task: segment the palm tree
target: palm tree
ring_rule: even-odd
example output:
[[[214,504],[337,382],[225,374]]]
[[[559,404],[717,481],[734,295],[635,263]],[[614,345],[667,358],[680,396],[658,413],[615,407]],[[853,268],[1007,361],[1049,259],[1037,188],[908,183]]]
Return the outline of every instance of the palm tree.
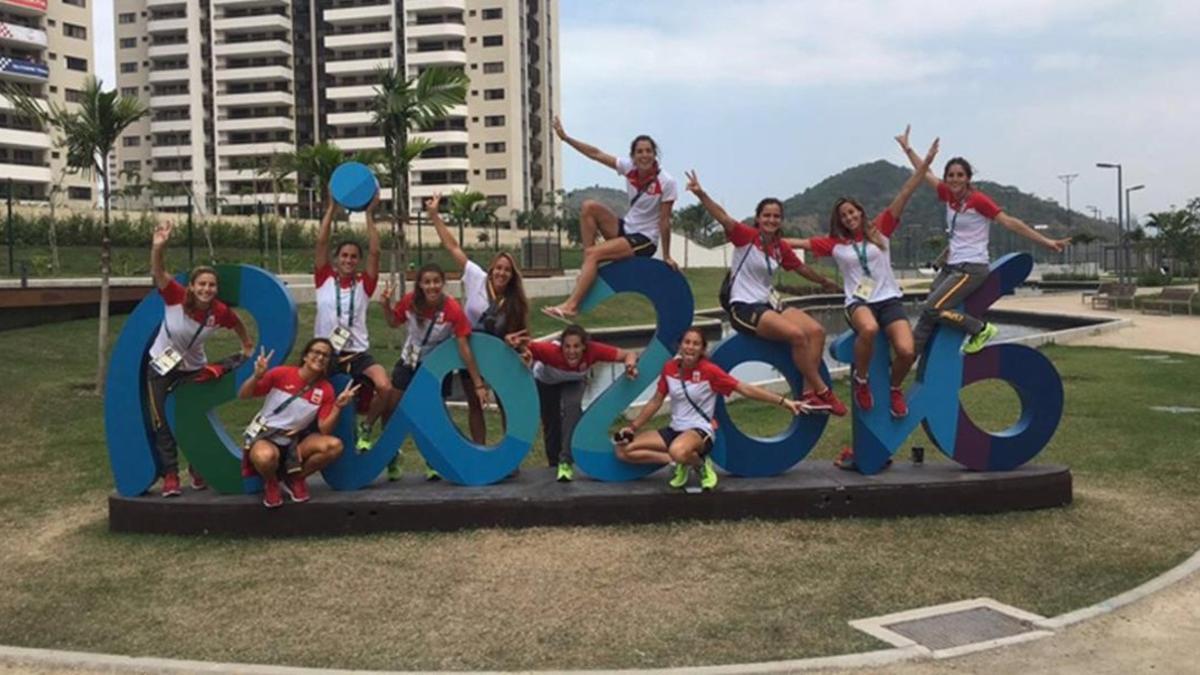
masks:
[[[294,157],[292,153],[276,153],[271,158],[267,165],[259,167],[255,175],[267,177],[271,181],[274,205],[272,221],[274,226],[276,236],[277,268],[278,273],[282,274],[283,270],[282,251],[282,225],[279,219],[280,209],[279,199],[281,192],[295,193],[295,182],[289,178],[296,172]]]
[[[478,216],[482,213],[481,205],[487,205],[487,198],[483,193],[476,191],[457,191],[449,194],[448,205],[448,213],[450,221],[458,226],[458,239],[460,243],[464,241],[464,226],[469,223],[473,226],[479,226],[482,219]]]
[[[410,138],[410,132],[429,128],[434,121],[444,117],[451,107],[465,103],[468,78],[462,71],[431,66],[415,78],[406,77],[402,71],[395,68],[380,69],[372,106],[374,123],[379,129],[385,145],[387,182],[392,189],[393,231],[392,274],[400,293],[404,292],[404,275],[394,278],[405,263],[402,251],[403,228],[407,219],[409,199],[408,175],[411,162],[432,144],[425,138]]]
[[[286,164],[299,174],[301,178],[310,182],[318,197],[318,201],[323,201],[325,197],[324,192],[334,171],[345,159],[345,152],[333,144],[328,142],[302,148],[287,156]]]
[[[88,75],[83,86],[77,108],[70,110],[50,100],[35,99],[22,90],[9,86],[3,91],[22,115],[51,129],[58,137],[58,141],[66,150],[66,164],[74,171],[89,176],[94,173],[100,177],[103,202],[103,221],[100,256],[101,270],[101,290],[98,337],[98,364],[95,392],[102,396],[107,366],[107,353],[111,265],[110,215],[111,189],[108,162],[117,140],[127,127],[146,115],[150,109],[136,98],[120,96],[116,89],[104,91],[96,77]]]
[[[673,215],[674,223],[684,232],[684,269],[688,268],[689,243],[703,230],[711,220],[706,209],[700,204],[695,204],[676,211]]]

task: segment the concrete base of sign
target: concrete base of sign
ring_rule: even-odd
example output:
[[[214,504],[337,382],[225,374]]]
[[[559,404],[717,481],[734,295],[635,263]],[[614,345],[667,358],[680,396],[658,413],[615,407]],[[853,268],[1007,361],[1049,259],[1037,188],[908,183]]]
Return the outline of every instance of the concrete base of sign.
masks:
[[[548,468],[525,469],[499,484],[480,487],[461,487],[409,474],[396,483],[381,481],[363,490],[336,492],[315,478],[311,480],[312,501],[269,510],[260,505],[261,495],[232,495],[187,491],[181,497],[164,499],[156,493],[135,498],[109,497],[110,530],[120,532],[270,536],[336,535],[391,531],[443,531],[487,527],[569,526],[696,520],[778,519],[849,517],[892,517],[937,514],[983,514],[1064,506],[1072,502],[1072,476],[1067,466],[1027,465],[1008,472],[983,473],[968,471],[947,461],[916,465],[900,463],[872,477],[839,470],[824,462],[808,461],[777,477],[746,479],[723,475],[717,490],[709,493],[675,491],[667,487],[665,470],[633,482],[608,483],[581,478],[571,483],[558,483]]]

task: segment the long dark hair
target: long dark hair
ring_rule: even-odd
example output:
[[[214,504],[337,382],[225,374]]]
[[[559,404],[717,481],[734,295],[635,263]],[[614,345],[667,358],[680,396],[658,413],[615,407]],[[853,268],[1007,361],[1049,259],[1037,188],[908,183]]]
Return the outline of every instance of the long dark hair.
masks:
[[[830,219],[830,235],[835,238],[846,239],[853,239],[852,233],[842,223],[840,212],[841,207],[846,204],[850,204],[859,211],[861,215],[864,238],[873,243],[882,250],[886,250],[887,242],[883,235],[875,226],[874,222],[868,219],[865,209],[859,201],[852,197],[845,196],[840,198],[835,202]]]
[[[635,153],[636,147],[639,142],[644,141],[649,142],[656,158],[658,157],[659,151],[657,144],[651,136],[644,134],[640,134],[634,138],[630,145],[629,152],[631,159]]]
[[[504,302],[506,306],[505,311],[505,332],[514,332],[525,330],[528,326],[529,304],[523,285],[523,278],[516,261],[510,253],[502,251],[495,255],[488,270],[488,283],[490,288],[492,270],[499,259],[504,258],[508,260],[513,274],[504,292]]]
[[[330,348],[330,356],[326,360],[325,370],[319,374],[323,378],[327,378],[332,370],[334,363],[336,352],[330,340],[326,338],[313,338],[308,341],[301,352],[298,364],[301,368],[304,364],[304,359],[315,345],[322,342]]]
[[[189,274],[185,297],[183,304],[184,313],[190,313],[196,310],[198,301],[190,286],[202,275],[210,273],[219,284],[219,276],[215,268],[208,266],[197,266],[191,270]]]
[[[973,167],[964,157],[953,157],[945,163],[943,173],[943,181],[951,167],[957,164],[963,169],[967,176],[969,186],[973,178]]]
[[[697,359],[697,363],[707,357],[707,350],[709,345],[708,340],[702,329],[700,327],[693,325],[686,329],[680,337],[680,347],[684,337],[691,333],[695,334],[700,338],[702,345],[702,349]]]
[[[420,285],[423,277],[428,273],[433,273],[440,277],[443,283],[442,302],[444,303],[445,294],[444,290],[445,276],[444,272],[438,264],[430,262],[418,269],[416,276],[416,288],[413,294],[413,303],[418,313],[424,313],[432,309],[428,304],[423,290]]]

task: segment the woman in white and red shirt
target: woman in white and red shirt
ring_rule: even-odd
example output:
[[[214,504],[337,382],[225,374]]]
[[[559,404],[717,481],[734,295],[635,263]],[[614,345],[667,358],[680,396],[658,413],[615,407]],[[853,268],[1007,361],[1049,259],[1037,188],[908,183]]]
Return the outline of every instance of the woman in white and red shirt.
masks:
[[[883,330],[895,352],[891,369],[890,412],[893,417],[905,417],[908,411],[901,386],[915,359],[912,331],[902,301],[903,293],[894,276],[890,258],[889,239],[899,226],[901,214],[937,152],[939,143],[936,139],[919,168],[915,170],[888,207],[872,220],[868,219],[864,208],[855,198],[843,197],[836,202],[831,213],[829,236],[787,240],[794,246],[811,251],[815,256],[832,256],[842,277],[847,321],[855,332],[852,388],[855,401],[861,410],[871,410],[874,403],[867,376],[877,334]]]
[[[772,285],[774,273],[780,268],[797,273],[831,291],[841,291],[834,282],[808,267],[796,256],[790,244],[782,238],[783,203],[774,197],[761,200],[756,208],[754,228],[732,218],[702,187],[695,172],[688,172],[687,189],[695,194],[708,212],[724,229],[727,237],[735,249],[730,261],[730,289],[728,310],[732,327],[741,333],[772,341],[788,343],[791,349],[793,361],[804,379],[803,400],[809,410],[846,415],[846,408],[819,375],[825,342],[825,332],[821,324],[799,308],[784,308],[775,295]]]
[[[386,369],[376,361],[368,351],[370,347],[367,320],[368,306],[378,284],[381,250],[380,238],[375,218],[379,198],[377,194],[365,212],[368,247],[365,271],[359,269],[362,258],[361,245],[352,239],[344,239],[335,246],[332,262],[329,255],[329,244],[336,205],[328,196],[326,210],[317,234],[314,278],[316,313],[314,325],[314,337],[330,339],[337,353],[329,370],[348,374],[356,384],[370,383],[374,390],[365,418],[357,429],[357,445],[359,450],[367,450],[371,447],[370,435],[375,422],[383,413],[391,397],[391,384]]]
[[[962,157],[954,157],[945,164],[943,181],[927,169],[923,173],[928,184],[936,190],[938,199],[946,204],[946,219],[949,242],[948,257],[932,284],[914,333],[916,354],[921,354],[936,324],[949,325],[964,331],[970,336],[962,348],[965,354],[977,353],[997,332],[995,326],[976,317],[957,311],[956,307],[984,283],[989,273],[989,231],[993,220],[1015,233],[1056,252],[1062,252],[1071,239],[1051,239],[1039,233],[1021,220],[1006,213],[989,197],[972,186],[972,166]],[[914,167],[921,165],[921,159],[911,148],[908,141],[910,128],[906,127],[904,133],[896,137]]]
[[[714,415],[717,396],[728,396],[735,392],[749,398],[779,405],[795,415],[808,412],[806,405],[758,386],[738,381],[706,357],[707,340],[699,328],[691,327],[682,336],[678,356],[665,365],[658,381],[656,392],[634,421],[619,431],[614,439],[617,458],[630,463],[673,464],[674,468],[669,484],[673,488],[683,488],[688,481],[689,469],[694,467],[698,472],[702,489],[711,490],[719,481],[709,454],[717,425]],[[669,396],[671,405],[671,420],[668,427],[635,435],[638,429],[650,421]]]
[[[626,377],[634,380],[637,376],[637,354],[591,339],[586,330],[576,323],[565,328],[557,340],[533,341],[525,346],[523,355],[531,365],[538,391],[546,457],[551,467],[557,467],[557,480],[564,483],[573,480],[573,459],[571,449],[571,441],[575,427],[582,415],[582,398],[592,366],[600,362],[624,363]]]
[[[417,289],[406,294],[393,308],[391,302],[392,288],[386,285],[381,297],[386,317],[391,327],[406,326],[406,335],[401,357],[394,366],[391,374],[392,394],[385,415],[389,416],[399,403],[425,356],[443,342],[452,338],[456,339],[459,353],[469,376],[474,395],[482,401],[487,401],[487,390],[471,350],[468,337],[473,330],[460,304],[453,298],[444,293],[445,279],[444,272],[437,264],[428,263],[417,271]],[[388,480],[396,480],[402,475],[399,452],[388,466]],[[426,466],[426,478],[433,480],[438,478],[436,472]],[[450,379],[443,381],[442,396],[448,396]]]
[[[166,398],[182,381],[212,379],[230,371],[251,354],[254,344],[238,316],[224,303],[218,299],[218,275],[214,268],[203,266],[192,269],[186,287],[178,283],[165,267],[164,254],[174,223],[168,222],[157,227],[152,238],[151,273],[155,284],[165,303],[163,322],[148,353],[147,382],[155,448],[158,454],[159,474],[163,480],[161,493],[164,498],[181,494],[178,472],[178,445],[165,418]],[[219,328],[229,328],[237,334],[242,344],[242,353],[209,366],[204,344]],[[206,485],[201,475],[189,465],[193,489],[204,489]]]
[[[595,281],[600,263],[638,256],[652,257],[661,245],[663,261],[677,271],[678,267],[670,254],[670,228],[673,205],[677,197],[676,180],[658,166],[658,150],[656,142],[649,135],[639,135],[631,142],[629,158],[618,158],[566,134],[559,118],[554,117],[553,128],[560,139],[587,157],[614,170],[623,177],[630,204],[624,216],[619,217],[597,200],[583,200],[580,216],[580,233],[584,254],[582,266],[574,288],[568,299],[559,305],[543,307],[543,313],[560,320],[568,320],[576,316],[580,304]],[[596,245],[597,232],[604,238],[604,242]]]
[[[252,376],[244,382],[239,390],[239,398],[265,397],[262,407],[244,434],[244,459],[264,480],[264,507],[275,508],[283,505],[283,491],[296,503],[308,501],[309,496],[306,478],[337,460],[343,449],[342,441],[333,435],[341,409],[351,403],[360,385],[350,384],[337,396],[327,378],[329,366],[335,356],[333,345],[325,338],[314,338],[305,345],[299,366],[279,366],[268,370],[268,362],[273,353],[259,353]],[[284,482],[278,480],[281,466],[284,470]]]

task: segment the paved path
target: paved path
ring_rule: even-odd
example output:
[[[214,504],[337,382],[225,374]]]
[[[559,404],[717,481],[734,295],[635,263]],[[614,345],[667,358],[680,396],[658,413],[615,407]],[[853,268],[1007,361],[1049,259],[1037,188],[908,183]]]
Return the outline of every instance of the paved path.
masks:
[[[1132,319],[1133,325],[1124,329],[1071,341],[1071,345],[1086,345],[1133,349],[1142,349],[1193,354],[1200,354],[1200,316],[1174,315],[1148,315],[1128,309],[1118,311],[1092,310],[1089,305],[1080,304],[1080,293],[1055,293],[1040,295],[1008,296],[993,305],[1001,309],[1014,309],[1037,312],[1078,314]]]

